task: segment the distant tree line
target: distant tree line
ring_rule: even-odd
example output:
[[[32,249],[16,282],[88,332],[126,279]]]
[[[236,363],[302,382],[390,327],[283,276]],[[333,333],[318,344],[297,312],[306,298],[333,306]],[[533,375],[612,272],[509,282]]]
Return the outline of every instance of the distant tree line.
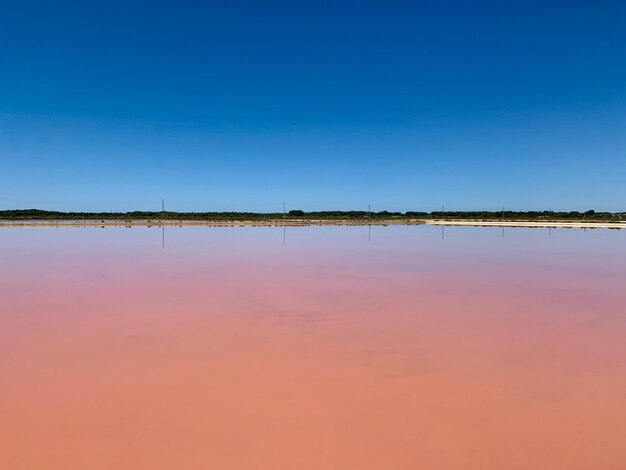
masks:
[[[487,220],[528,221],[555,220],[613,221],[626,220],[626,212],[598,212],[590,210],[584,212],[574,211],[565,212],[539,211],[446,211],[423,212],[415,211],[400,212],[380,211],[376,212],[360,211],[318,211],[306,212],[302,210],[291,210],[287,213],[229,212],[177,212],[167,211],[163,212],[147,211],[115,212],[72,212],[50,211],[35,209],[22,209],[18,210],[0,210],[0,219],[9,220],[59,220],[63,219],[76,220],[153,220],[157,221],[162,219],[175,220],[201,220],[248,221],[282,219],[283,217],[291,219],[339,219],[343,220],[370,219],[376,220],[395,219],[430,219],[463,220]]]

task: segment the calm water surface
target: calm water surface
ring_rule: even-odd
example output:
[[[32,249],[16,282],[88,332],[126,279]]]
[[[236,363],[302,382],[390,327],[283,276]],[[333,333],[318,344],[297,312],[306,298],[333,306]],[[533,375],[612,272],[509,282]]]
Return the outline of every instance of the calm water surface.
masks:
[[[220,469],[318,470],[491,469],[625,469],[626,460],[626,231],[548,229],[446,228],[443,238],[441,227],[350,227],[268,228],[178,228],[0,229],[0,469]]]

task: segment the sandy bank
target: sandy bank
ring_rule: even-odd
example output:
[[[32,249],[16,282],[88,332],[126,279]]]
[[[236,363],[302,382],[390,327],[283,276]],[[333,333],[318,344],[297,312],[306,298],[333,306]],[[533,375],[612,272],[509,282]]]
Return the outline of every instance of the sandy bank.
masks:
[[[586,222],[578,221],[572,222],[550,221],[534,222],[536,221],[495,221],[461,220],[422,220],[423,223],[431,225],[464,226],[483,226],[506,227],[549,228],[606,228],[617,229],[626,228],[626,222]]]

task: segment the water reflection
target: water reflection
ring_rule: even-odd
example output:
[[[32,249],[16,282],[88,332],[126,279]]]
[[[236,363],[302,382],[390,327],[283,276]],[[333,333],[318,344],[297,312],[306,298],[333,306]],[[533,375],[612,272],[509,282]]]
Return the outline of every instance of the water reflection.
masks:
[[[276,228],[170,228],[167,255],[159,254],[165,247],[165,227],[161,227],[161,251],[154,243],[155,231],[149,228],[90,230],[54,229],[0,230],[0,416],[0,468],[118,468],[149,469],[194,468],[414,469],[417,462],[425,468],[465,469],[542,468],[625,468],[621,431],[626,414],[626,357],[624,312],[626,271],[625,231],[548,230],[549,243],[543,230],[507,228],[506,243],[497,242],[504,228],[389,226],[364,240],[363,227],[290,227],[290,249],[286,251],[286,225],[282,224],[282,246]]]

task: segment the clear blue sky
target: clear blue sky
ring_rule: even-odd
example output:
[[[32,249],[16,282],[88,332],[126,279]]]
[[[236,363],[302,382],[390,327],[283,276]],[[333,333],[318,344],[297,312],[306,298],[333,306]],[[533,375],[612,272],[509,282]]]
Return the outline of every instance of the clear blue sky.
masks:
[[[407,1],[351,2],[197,1],[6,1],[0,7],[0,207],[87,210],[159,209],[161,197],[172,210],[281,210],[284,200],[290,209],[357,209],[436,210],[444,203],[448,209],[568,209],[626,210],[626,1]]]

